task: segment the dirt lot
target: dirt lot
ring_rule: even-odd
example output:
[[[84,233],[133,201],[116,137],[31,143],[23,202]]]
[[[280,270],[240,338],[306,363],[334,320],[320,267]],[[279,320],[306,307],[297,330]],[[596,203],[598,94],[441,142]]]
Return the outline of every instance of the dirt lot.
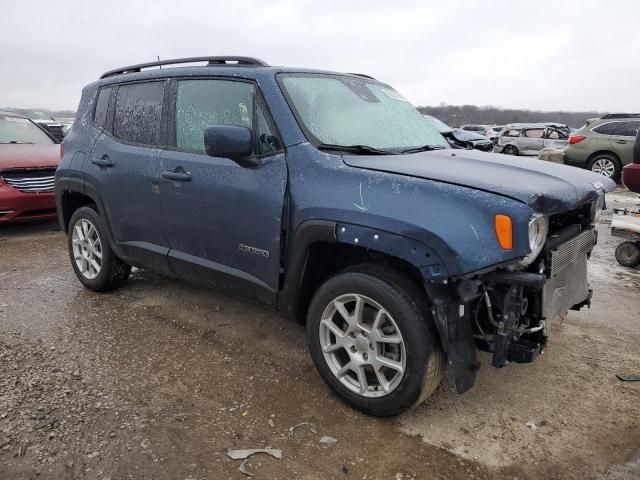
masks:
[[[300,479],[505,478],[600,478],[623,479],[640,478],[640,383],[622,383],[615,373],[640,374],[640,272],[619,267],[612,256],[616,241],[609,236],[607,223],[602,223],[591,269],[595,295],[591,311],[571,312],[565,322],[555,325],[550,347],[536,363],[493,370],[485,355],[476,387],[459,397],[449,378],[429,402],[401,418],[382,420],[366,417],[344,406],[322,384],[307,355],[303,327],[254,306],[197,287],[137,270],[126,287],[104,296],[87,291],[76,280],[67,258],[65,238],[55,224],[0,226],[0,478],[193,479],[247,478],[238,471],[241,462],[226,457],[227,449],[272,447],[283,450],[283,459],[254,456],[246,466],[259,479]],[[619,191],[609,198],[609,207],[639,203],[630,193]],[[336,443],[320,443],[322,436],[335,437]]]

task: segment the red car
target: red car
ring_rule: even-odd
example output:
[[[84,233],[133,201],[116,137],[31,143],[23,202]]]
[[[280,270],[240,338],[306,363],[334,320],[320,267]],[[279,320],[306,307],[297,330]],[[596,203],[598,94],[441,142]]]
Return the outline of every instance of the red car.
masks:
[[[0,112],[0,223],[41,219],[56,219],[56,208],[54,194],[54,174],[60,158],[60,146],[54,138],[29,119],[12,113]]]
[[[640,163],[631,163],[623,168],[622,177],[622,181],[627,188],[633,192],[640,193]]]

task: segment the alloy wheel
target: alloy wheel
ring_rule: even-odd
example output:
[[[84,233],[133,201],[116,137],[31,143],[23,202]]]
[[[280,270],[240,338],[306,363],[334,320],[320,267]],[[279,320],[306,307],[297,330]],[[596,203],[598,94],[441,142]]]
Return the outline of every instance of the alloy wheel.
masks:
[[[320,345],[326,362],[334,376],[348,389],[364,397],[381,397],[389,394],[395,390],[403,379],[406,368],[406,354],[404,340],[397,324],[388,311],[375,301],[365,296],[357,294],[345,294],[336,298],[325,307],[319,326]]]
[[[92,280],[98,276],[102,267],[102,244],[98,233],[94,225],[87,218],[81,218],[75,224],[72,231],[72,243],[74,260],[78,269],[85,278]]]
[[[615,166],[613,162],[609,159],[605,158],[598,158],[593,164],[591,170],[595,173],[597,173],[610,178],[612,177],[615,171]]]

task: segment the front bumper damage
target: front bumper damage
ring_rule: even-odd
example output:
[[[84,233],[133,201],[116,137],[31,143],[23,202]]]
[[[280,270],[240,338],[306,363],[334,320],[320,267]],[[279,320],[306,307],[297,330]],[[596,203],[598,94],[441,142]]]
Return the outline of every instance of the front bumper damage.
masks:
[[[478,348],[492,353],[492,366],[500,368],[512,362],[525,363],[533,361],[546,347],[552,320],[572,309],[577,310],[590,304],[591,294],[587,277],[587,262],[597,238],[594,227],[582,228],[576,225],[566,228],[549,238],[538,258],[525,270],[513,271],[503,267],[491,271],[440,282],[425,282],[425,287],[432,302],[432,314],[451,368],[455,377],[457,392],[462,393],[473,386],[479,365],[476,352]]]

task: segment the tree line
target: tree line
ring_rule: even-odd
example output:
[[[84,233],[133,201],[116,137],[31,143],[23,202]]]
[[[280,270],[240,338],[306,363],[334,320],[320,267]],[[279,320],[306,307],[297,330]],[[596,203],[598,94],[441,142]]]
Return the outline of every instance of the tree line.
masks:
[[[534,122],[555,122],[562,123],[575,128],[582,126],[587,119],[603,116],[603,112],[540,111],[520,109],[507,109],[491,106],[463,105],[459,106],[442,104],[438,106],[422,106],[417,108],[423,113],[431,115],[451,126],[458,127],[468,124],[497,125],[504,125],[509,123]]]

